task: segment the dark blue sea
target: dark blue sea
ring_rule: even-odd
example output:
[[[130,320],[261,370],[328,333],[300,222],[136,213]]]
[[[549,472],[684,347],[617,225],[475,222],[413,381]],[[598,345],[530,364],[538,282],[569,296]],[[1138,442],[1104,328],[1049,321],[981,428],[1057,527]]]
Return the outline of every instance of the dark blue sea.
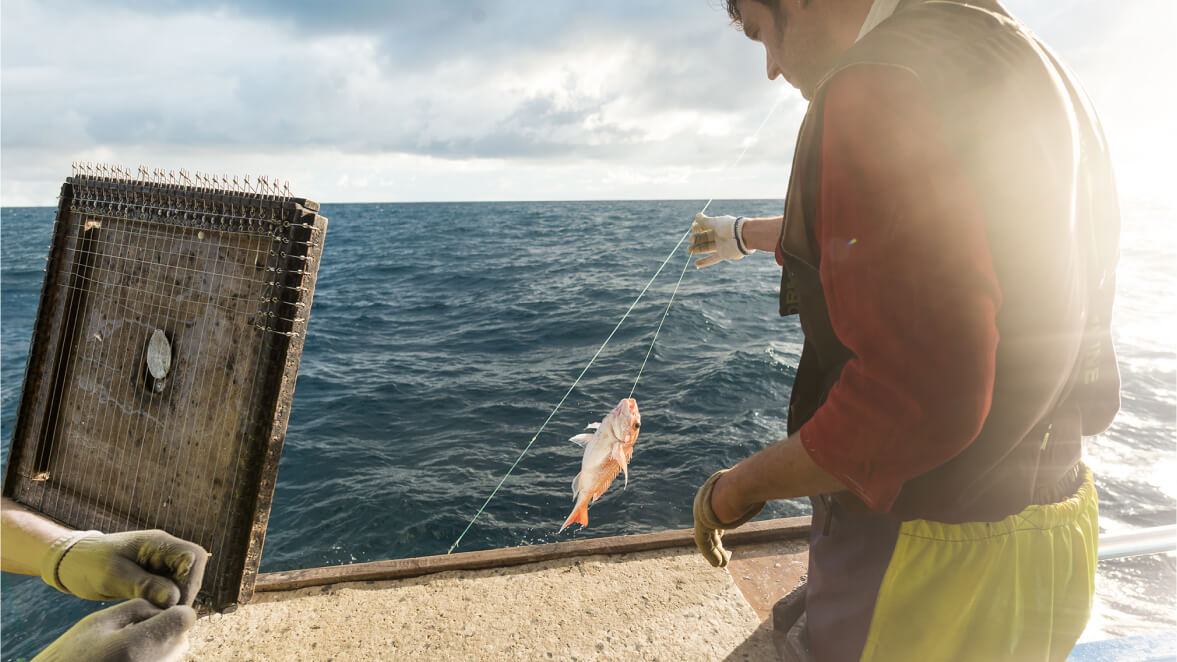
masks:
[[[555,533],[572,508],[570,481],[579,469],[581,450],[567,441],[629,394],[686,258],[685,246],[670,254],[704,201],[326,204],[321,211],[330,221],[261,567],[271,571],[446,553],[666,258],[664,269],[463,539],[457,552],[690,527],[694,490],[714,470],[730,465],[785,434],[784,411],[803,339],[796,321],[776,315],[780,268],[765,254],[700,270],[688,268],[635,392],[644,420],[624,492],[616,485],[590,510],[590,527]],[[1124,381],[1124,409],[1112,430],[1088,443],[1089,461],[1096,472],[1105,529],[1115,531],[1175,522],[1177,379],[1173,207],[1157,202],[1127,202],[1116,334]],[[0,214],[0,426],[7,457],[55,210],[47,208],[4,208]],[[1174,627],[1174,556],[1165,555],[1101,563],[1096,612],[1086,639]],[[37,578],[3,576],[3,661],[30,657],[81,617],[102,606],[58,593]],[[709,213],[779,215],[780,200],[712,202]],[[807,502],[772,503],[762,518],[808,514]]]

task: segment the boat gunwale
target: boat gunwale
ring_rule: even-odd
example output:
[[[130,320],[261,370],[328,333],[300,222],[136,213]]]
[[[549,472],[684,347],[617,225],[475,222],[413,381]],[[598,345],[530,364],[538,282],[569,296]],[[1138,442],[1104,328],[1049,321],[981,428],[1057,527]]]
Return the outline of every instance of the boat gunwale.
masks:
[[[508,567],[544,561],[591,555],[612,555],[693,546],[693,529],[679,529],[652,533],[615,536],[439,555],[262,573],[257,575],[254,587],[256,593],[296,590],[304,588],[350,582],[394,580],[457,570],[475,570]],[[811,517],[805,516],[765,520],[751,523],[725,533],[723,542],[731,547],[807,537],[811,527]]]

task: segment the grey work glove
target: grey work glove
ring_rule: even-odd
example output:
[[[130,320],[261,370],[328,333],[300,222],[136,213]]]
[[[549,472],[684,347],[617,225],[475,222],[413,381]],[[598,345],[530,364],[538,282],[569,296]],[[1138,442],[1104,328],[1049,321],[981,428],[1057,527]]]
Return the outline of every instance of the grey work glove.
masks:
[[[108,601],[140,597],[149,600],[158,607],[165,608],[178,604],[191,606],[202,581],[208,555],[201,546],[175,537],[161,530],[139,530],[105,535],[96,531],[76,532],[63,536],[51,546],[42,565],[42,576],[46,582],[58,589],[84,599]]]
[[[142,599],[133,599],[91,614],[77,623],[33,659],[33,662],[166,662],[180,661],[188,649],[187,631],[197,619],[192,607],[178,605],[163,610]]]
[[[737,528],[751,520],[762,510],[765,504],[763,502],[752,506],[741,516],[733,522],[724,523],[719,521],[712,508],[711,499],[713,488],[718,479],[729,470],[725,469],[717,472],[710,477],[697,492],[693,505],[694,519],[694,539],[697,547],[707,561],[714,567],[727,567],[731,553],[723,547],[721,539],[726,530]]]
[[[709,217],[699,212],[692,224],[692,234],[688,250],[689,254],[705,254],[694,263],[697,268],[706,267],[724,260],[737,260],[754,252],[743,242],[741,230],[745,218],[728,216]]]

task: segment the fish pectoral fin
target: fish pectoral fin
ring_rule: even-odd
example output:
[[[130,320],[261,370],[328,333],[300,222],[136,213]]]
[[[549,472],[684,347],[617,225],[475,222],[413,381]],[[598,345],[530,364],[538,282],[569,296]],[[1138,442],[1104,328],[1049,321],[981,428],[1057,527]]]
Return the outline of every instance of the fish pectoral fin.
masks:
[[[623,490],[627,487],[628,479],[628,468],[626,454],[622,445],[616,443],[611,452],[611,456],[619,465],[624,477]]]
[[[581,447],[584,447],[587,443],[593,439],[595,435],[591,433],[583,433],[570,438],[570,441],[576,444]]]

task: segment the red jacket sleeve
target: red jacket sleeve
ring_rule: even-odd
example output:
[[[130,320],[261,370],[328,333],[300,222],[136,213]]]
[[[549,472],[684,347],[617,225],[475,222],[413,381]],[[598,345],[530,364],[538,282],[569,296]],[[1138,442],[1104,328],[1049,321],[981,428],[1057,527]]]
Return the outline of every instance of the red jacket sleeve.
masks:
[[[840,480],[873,509],[889,511],[904,482],[951,459],[976,439],[991,404],[998,336],[995,317],[1001,302],[978,195],[949,146],[916,76],[904,69],[866,64],[846,69],[829,82],[824,112],[819,195],[815,233],[820,252],[820,275],[834,332],[853,354],[824,403],[800,431],[801,442],[815,463]]]

